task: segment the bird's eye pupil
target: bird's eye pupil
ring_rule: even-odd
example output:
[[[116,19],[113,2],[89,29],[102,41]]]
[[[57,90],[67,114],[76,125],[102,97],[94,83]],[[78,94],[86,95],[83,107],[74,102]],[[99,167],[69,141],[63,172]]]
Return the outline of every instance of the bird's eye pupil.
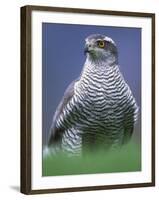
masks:
[[[105,42],[101,40],[99,42],[98,40],[98,45],[100,48],[104,48],[105,46]]]

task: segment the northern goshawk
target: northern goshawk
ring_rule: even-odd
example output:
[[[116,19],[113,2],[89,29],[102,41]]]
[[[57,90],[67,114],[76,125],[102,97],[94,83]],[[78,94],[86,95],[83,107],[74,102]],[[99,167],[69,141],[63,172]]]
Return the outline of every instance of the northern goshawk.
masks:
[[[80,76],[69,85],[64,94],[63,98],[58,106],[54,115],[50,131],[48,145],[52,152],[63,151],[72,154],[79,155],[86,149],[94,152],[101,148],[106,150],[119,147],[130,139],[134,128],[134,124],[137,119],[138,111],[138,107],[130,89],[128,85],[125,81],[119,69],[118,60],[118,51],[115,42],[110,38],[104,35],[98,34],[93,34],[86,38],[84,51],[86,55],[86,59]]]

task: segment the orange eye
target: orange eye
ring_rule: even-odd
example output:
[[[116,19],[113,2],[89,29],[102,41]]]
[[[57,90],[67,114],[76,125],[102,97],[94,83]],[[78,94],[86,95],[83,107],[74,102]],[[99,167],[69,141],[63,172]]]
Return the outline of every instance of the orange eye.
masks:
[[[105,42],[103,40],[99,40],[101,41],[98,41],[98,45],[100,48],[104,48],[105,46]]]

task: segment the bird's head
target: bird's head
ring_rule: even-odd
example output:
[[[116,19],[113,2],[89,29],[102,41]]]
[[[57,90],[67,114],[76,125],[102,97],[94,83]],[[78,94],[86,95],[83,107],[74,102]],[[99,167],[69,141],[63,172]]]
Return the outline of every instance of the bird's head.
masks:
[[[117,48],[115,42],[110,38],[104,35],[98,34],[94,34],[89,36],[85,39],[85,46],[84,53],[86,54],[87,58],[91,60],[91,61],[98,62],[102,61],[110,63],[117,63],[118,57]]]

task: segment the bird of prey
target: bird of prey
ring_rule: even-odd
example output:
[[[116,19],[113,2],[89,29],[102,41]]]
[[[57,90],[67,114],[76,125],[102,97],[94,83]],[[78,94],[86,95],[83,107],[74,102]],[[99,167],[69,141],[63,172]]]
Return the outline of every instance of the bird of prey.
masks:
[[[86,58],[82,71],[79,77],[70,84],[66,90],[62,99],[58,106],[54,115],[50,131],[48,143],[48,147],[52,149],[53,153],[60,150],[71,155],[81,155],[86,150],[94,152],[101,148],[105,150],[117,148],[128,142],[133,132],[135,121],[136,123],[138,112],[138,106],[128,85],[125,81],[119,69],[118,60],[118,50],[114,41],[110,38],[104,35],[98,34],[89,35],[85,40],[85,48],[84,50]]]

